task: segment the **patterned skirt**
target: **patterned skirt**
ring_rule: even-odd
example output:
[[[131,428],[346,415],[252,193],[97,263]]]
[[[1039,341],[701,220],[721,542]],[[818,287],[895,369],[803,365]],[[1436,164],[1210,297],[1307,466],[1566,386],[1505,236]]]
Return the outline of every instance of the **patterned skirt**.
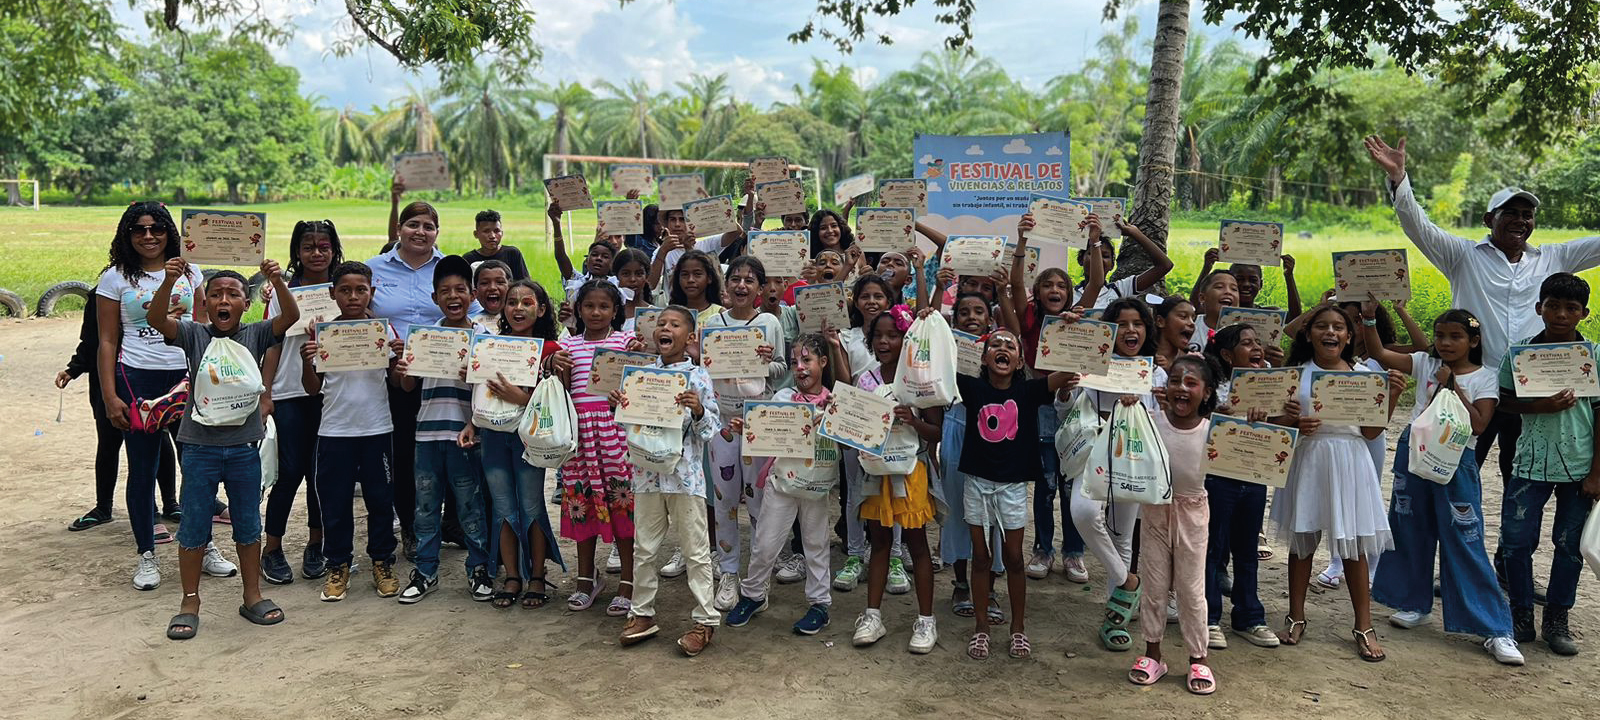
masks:
[[[601,401],[576,404],[580,442],[577,454],[562,466],[561,536],[577,542],[598,538],[608,543],[634,537],[632,478],[633,469],[626,459],[626,438],[622,427],[617,423],[607,402]]]

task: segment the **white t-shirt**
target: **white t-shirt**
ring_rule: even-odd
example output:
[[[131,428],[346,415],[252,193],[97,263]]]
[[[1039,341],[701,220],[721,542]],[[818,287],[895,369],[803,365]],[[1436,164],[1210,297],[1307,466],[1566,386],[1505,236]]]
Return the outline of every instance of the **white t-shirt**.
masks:
[[[682,249],[675,249],[668,252],[664,260],[663,268],[663,279],[661,284],[665,289],[671,286],[670,280],[677,264],[686,251]],[[721,233],[696,240],[693,249],[708,253],[715,258],[723,248]]]
[[[1430,402],[1440,387],[1434,376],[1444,364],[1439,358],[1429,356],[1425,351],[1411,353],[1413,367],[1412,376],[1418,385],[1411,417],[1413,421],[1420,415]],[[1489,398],[1498,399],[1500,392],[1497,373],[1489,368],[1482,367],[1470,373],[1454,376],[1455,383],[1471,402]],[[1472,439],[1476,441],[1476,433]]]
[[[116,301],[120,304],[122,335],[118,360],[129,367],[150,370],[188,370],[188,364],[182,348],[166,345],[160,332],[150,327],[146,316],[149,304],[165,277],[163,271],[148,273],[131,285],[117,268],[109,268],[99,277],[97,287],[97,295]],[[192,307],[203,285],[203,278],[199,267],[190,264],[188,275],[177,279],[172,290],[172,302],[185,310],[180,319],[193,321]]]
[[[271,398],[276,401],[298,398],[308,396],[303,383],[303,360],[301,356],[301,350],[309,336],[305,334],[291,336],[286,336],[279,347],[280,351],[279,361],[271,389]],[[273,318],[281,313],[279,298],[275,293],[269,302],[268,318]]]
[[[367,437],[392,432],[393,426],[388,403],[387,368],[323,373],[323,409],[318,435],[322,437]],[[391,339],[398,339],[392,326],[389,331]],[[393,357],[392,349],[388,354]]]
[[[1133,297],[1137,294],[1136,284],[1138,276],[1134,275],[1103,285],[1093,305],[1093,309],[1102,310],[1118,299],[1125,297]],[[1074,295],[1081,295],[1084,289],[1082,285],[1074,289]]]
[[[864,328],[849,328],[840,331],[839,335],[841,344],[845,351],[850,365],[850,372],[853,377],[877,369],[880,364],[871,348],[867,344]]]
[[[747,321],[734,318],[726,309],[705,318],[700,326],[708,328],[731,327],[752,327],[761,329],[767,344],[773,347],[772,361],[768,363],[768,375],[763,378],[733,379],[718,379],[711,382],[717,395],[719,411],[724,421],[742,416],[744,400],[765,399],[773,393],[775,381],[783,376],[787,369],[787,350],[783,331],[778,317],[764,312]]]

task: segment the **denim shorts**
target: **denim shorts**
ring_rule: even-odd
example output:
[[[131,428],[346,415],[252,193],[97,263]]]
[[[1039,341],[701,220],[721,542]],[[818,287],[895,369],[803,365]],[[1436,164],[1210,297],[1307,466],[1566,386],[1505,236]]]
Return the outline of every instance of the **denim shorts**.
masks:
[[[212,538],[212,521],[219,484],[227,493],[234,543],[246,546],[259,541],[261,533],[261,467],[258,447],[251,445],[211,446],[185,443],[181,457],[182,477],[180,500],[182,515],[177,535],[180,548],[189,549],[203,548]]]
[[[963,497],[963,514],[968,524],[984,528],[986,535],[990,528],[997,526],[1006,531],[1022,529],[1026,526],[1029,510],[1028,482],[998,483],[968,474]]]

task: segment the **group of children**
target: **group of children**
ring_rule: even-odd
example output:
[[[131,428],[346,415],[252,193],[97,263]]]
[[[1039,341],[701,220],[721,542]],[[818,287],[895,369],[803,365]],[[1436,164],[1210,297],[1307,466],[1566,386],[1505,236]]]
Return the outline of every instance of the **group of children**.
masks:
[[[1128,679],[1149,686],[1169,672],[1161,647],[1166,622],[1178,622],[1187,654],[1186,689],[1201,695],[1217,689],[1207,650],[1224,648],[1223,597],[1230,596],[1232,631],[1257,646],[1296,645],[1306,635],[1305,597],[1318,544],[1342,561],[1354,615],[1353,641],[1363,660],[1384,660],[1371,619],[1371,597],[1397,609],[1390,623],[1411,628],[1426,622],[1434,594],[1433,557],[1439,553],[1446,630],[1481,635],[1491,655],[1520,665],[1516,642],[1532,640],[1531,555],[1539,525],[1521,516],[1505,520],[1510,600],[1500,594],[1487,558],[1476,464],[1467,456],[1448,485],[1419,480],[1408,472],[1403,434],[1388,509],[1381,492],[1385,428],[1324,424],[1308,410],[1311,369],[1387,371],[1390,412],[1412,378],[1419,412],[1436,392],[1457,392],[1480,432],[1496,408],[1524,414],[1530,428],[1520,440],[1517,492],[1555,498],[1568,525],[1599,481],[1589,468],[1594,407],[1567,394],[1536,401],[1517,400],[1506,367],[1482,369],[1478,320],[1456,309],[1435,320],[1431,345],[1414,328],[1411,347],[1398,345],[1382,306],[1328,297],[1302,314],[1287,255],[1292,344],[1287,354],[1248,325],[1220,326],[1224,307],[1254,307],[1263,282],[1260,267],[1206,268],[1190,297],[1145,295],[1173,266],[1157,245],[1119,217],[1112,221],[1155,259],[1151,271],[1108,283],[1115,252],[1092,215],[1080,284],[1063,267],[1044,268],[1029,285],[1023,268],[1034,218],[1023,216],[1010,264],[987,276],[959,276],[916,251],[870,257],[857,248],[844,212],[782,217],[784,228],[810,229],[814,257],[803,278],[771,277],[744,249],[743,230],[695,241],[680,210],[649,208],[643,237],[597,236],[574,269],[556,223],[564,302],[496,259],[500,235],[486,239],[476,268],[459,256],[439,260],[432,277],[440,325],[543,340],[541,374],[562,379],[577,412],[578,452],[559,469],[559,533],[577,545],[576,581],[565,607],[585,611],[606,594],[597,545],[614,547],[607,569],[621,574],[606,614],[626,618],[619,641],[629,646],[656,635],[658,575],[686,574],[695,606],[678,646],[691,657],[704,651],[719,624],[742,628],[769,607],[770,582],[804,582],[806,605],[793,631],[813,635],[829,625],[834,590],[851,591],[865,574],[867,602],[854,624],[853,644],[870,646],[888,635],[883,593],[916,593],[907,649],[927,654],[937,643],[933,574],[953,566],[952,612],[975,622],[965,652],[976,661],[989,658],[992,627],[1007,623],[1006,654],[1027,658],[1026,584],[1054,569],[1054,497],[1062,498],[1063,572],[1074,583],[1089,580],[1080,556],[1087,550],[1106,573],[1108,591],[1097,640],[1110,652],[1132,649],[1131,622],[1139,617],[1145,645]],[[288,277],[264,263],[275,289],[268,321],[240,326],[249,291],[234,273],[218,273],[203,288],[210,325],[180,322],[152,309],[149,325],[186,352],[192,373],[212,338],[232,338],[264,361],[265,405],[277,418],[280,470],[266,510],[267,544],[257,548],[249,519],[233,518],[246,580],[244,615],[257,623],[281,622],[284,613],[260,595],[256,575],[293,578],[281,551],[285,519],[299,483],[309,480],[323,601],[345,598],[354,568],[352,499],[358,485],[368,513],[367,551],[378,596],[416,603],[438,586],[441,502],[449,490],[465,539],[469,594],[500,608],[546,605],[550,563],[566,569],[546,506],[545,471],[525,461],[516,429],[476,421],[486,407],[527,405],[533,390],[501,378],[481,384],[408,376],[403,340],[393,337],[389,369],[318,373],[316,334],[281,338],[298,315],[290,287],[328,282],[341,319],[371,318],[372,270],[343,256],[331,222],[295,226]],[[841,383],[891,398],[906,334],[918,316],[943,312],[955,329],[981,337],[981,370],[958,378],[960,403],[921,410],[895,401],[891,457],[858,452],[817,435],[811,460],[747,458],[741,453],[744,403],[767,399],[827,406]],[[1274,493],[1271,514],[1289,550],[1289,608],[1280,633],[1269,629],[1258,591],[1267,487],[1205,474],[1205,442],[1212,412],[1228,412],[1231,370],[1272,365],[1304,367],[1301,389],[1279,415],[1250,417],[1299,429],[1301,437],[1286,486]],[[1093,500],[1060,471],[1052,438],[1082,394],[1103,418],[1120,405],[1149,412],[1169,458],[1173,499],[1162,506]],[[669,473],[630,464],[630,437],[652,430],[616,422],[623,394],[588,392],[595,354],[606,349],[650,352],[660,367],[689,372],[689,389],[681,394],[683,454]],[[237,509],[251,504],[243,448],[260,439],[260,418],[228,432],[190,433],[190,407],[180,442],[223,447],[216,462],[190,451],[184,458],[183,607],[168,636],[192,637],[198,626],[198,554],[209,540],[208,511],[220,481]],[[1123,396],[1080,388],[1077,374],[1035,370],[1040,331],[1047,316],[1114,322],[1116,357],[1153,356],[1158,366],[1150,393]],[[387,392],[390,386],[422,389],[415,449],[417,484],[415,507],[394,507],[389,489]],[[710,327],[760,328],[765,377],[712,381],[699,362],[698,331]],[[1582,279],[1562,273],[1547,280],[1539,298],[1546,329],[1533,342],[1576,341],[1589,293]],[[849,284],[849,326],[802,334],[792,298],[796,286],[835,280]],[[394,512],[414,513],[419,546],[415,566],[403,588],[395,572]],[[1550,596],[1570,598],[1578,576],[1559,536]],[[1547,610],[1544,637],[1557,652],[1575,651],[1563,609],[1554,625]],[[828,533],[843,538],[847,559],[833,572]],[[1037,532],[1033,555],[1025,562],[1022,541],[1031,511]],[[186,269],[170,260],[156,306]],[[946,236],[919,223],[919,235],[941,248]],[[648,334],[637,330],[644,309],[659,309]],[[1544,460],[1561,434],[1561,469]],[[994,589],[1003,574],[1009,606]],[[740,506],[753,529],[740,535]],[[927,528],[940,526],[937,552]]]

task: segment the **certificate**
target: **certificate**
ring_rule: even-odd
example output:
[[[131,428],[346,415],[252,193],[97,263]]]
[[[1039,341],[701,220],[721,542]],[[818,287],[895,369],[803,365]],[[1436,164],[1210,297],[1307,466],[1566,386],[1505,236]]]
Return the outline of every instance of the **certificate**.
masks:
[[[1092,207],[1086,203],[1034,194],[1030,197],[1029,212],[1033,215],[1035,227],[1028,235],[1028,239],[1065,245],[1070,248],[1083,249],[1087,247],[1088,239],[1087,219]]]
[[[861,208],[856,210],[857,222],[857,239],[863,252],[905,252],[915,245],[914,233],[915,211],[910,208]]]
[[[1218,262],[1264,266],[1281,266],[1284,227],[1282,223],[1235,220],[1221,220]]]
[[[769,217],[781,217],[785,215],[805,214],[807,209],[804,197],[804,188],[798,179],[784,179],[778,181],[756,184],[755,189],[760,201],[765,203],[765,214]]]
[[[616,422],[666,428],[678,428],[682,426],[685,410],[677,401],[678,396],[689,389],[689,371],[659,368],[630,366],[624,368],[620,389],[623,396],[616,410]]]
[[[1235,324],[1247,324],[1255,330],[1259,340],[1265,345],[1276,346],[1280,345],[1288,310],[1276,310],[1253,308],[1224,307],[1220,312],[1218,329]]]
[[[874,176],[870,174],[861,174],[841,180],[834,185],[834,203],[841,206],[853,199],[871,192],[875,186]]]
[[[289,292],[294,298],[300,314],[299,318],[285,333],[286,337],[305,335],[311,326],[337,318],[341,313],[331,294],[332,283],[314,284],[289,288]]]
[[[768,375],[768,363],[755,351],[757,347],[770,344],[761,328],[753,327],[707,327],[700,330],[701,364],[712,379],[764,378]]]
[[[1511,368],[1518,398],[1536,398],[1547,397],[1569,389],[1578,397],[1600,397],[1600,376],[1595,371],[1595,352],[1593,346],[1586,342],[1572,343],[1528,344],[1514,345],[1510,347]]]
[[[956,340],[957,362],[957,373],[972,377],[979,377],[981,368],[981,358],[983,350],[979,336],[952,329],[952,334]]]
[[[439,326],[411,325],[409,330],[404,351],[404,359],[407,363],[406,375],[412,377],[423,377],[454,381],[463,380],[473,333],[471,329]]]
[[[640,307],[635,310],[635,336],[645,341],[647,346],[654,341],[654,334],[658,318],[662,309],[654,307]]]
[[[808,230],[796,230],[792,231],[749,231],[748,236],[748,247],[750,255],[761,261],[766,274],[770,277],[799,277],[809,259],[810,235]]]
[[[628,366],[655,367],[660,356],[654,354],[602,348],[596,350],[592,363],[587,386],[582,392],[603,397],[620,388],[623,371]]]
[[[733,197],[728,194],[719,196],[686,202],[683,207],[686,223],[691,234],[696,237],[705,237],[740,230],[734,215]]]
[[[820,432],[822,436],[844,445],[876,455],[883,455],[893,421],[894,400],[849,385],[837,384],[826,407]]]
[[[604,235],[637,235],[643,233],[643,200],[621,200],[619,201],[600,201],[596,202],[597,214],[597,233]]]
[[[1041,327],[1035,366],[1041,370],[1073,372],[1088,375],[1104,375],[1108,373],[1117,326],[1113,323],[1085,320],[1070,323],[1057,316],[1045,316]]]
[[[637,197],[646,197],[652,195],[655,189],[655,180],[653,167],[649,165],[637,164],[612,164],[609,169],[610,179],[614,194],[625,197],[631,191],[637,191]]]
[[[408,190],[451,190],[453,186],[446,155],[442,152],[419,152],[395,155],[393,163],[395,177]]]
[[[800,286],[795,288],[795,303],[799,328],[802,333],[821,332],[824,322],[836,329],[842,330],[850,327],[845,287],[843,283],[828,283],[827,284]]]
[[[209,265],[259,266],[265,257],[266,217],[265,213],[212,210],[184,209],[181,214],[182,256],[191,263]]]
[[[1275,487],[1285,487],[1299,434],[1296,429],[1260,422],[1250,422],[1242,418],[1223,415],[1213,415],[1206,442],[1206,473],[1228,478]]]
[[[501,374],[514,385],[530,388],[536,386],[539,380],[539,365],[543,355],[544,339],[484,334],[475,336],[472,341],[468,364],[466,381],[470,383],[482,383]]]
[[[1083,375],[1079,383],[1079,387],[1110,393],[1134,395],[1142,395],[1150,393],[1153,389],[1155,362],[1152,356],[1112,357],[1105,375]]]
[[[1410,300],[1411,294],[1406,249],[1389,250],[1332,252],[1338,300],[1359,302],[1366,301],[1374,297],[1378,300]]]
[[[1076,197],[1074,201],[1090,205],[1091,213],[1097,216],[1102,228],[1102,237],[1113,239],[1122,237],[1122,233],[1116,221],[1127,216],[1126,208],[1127,200],[1123,198],[1092,198]]]
[[[318,355],[313,359],[316,372],[334,372],[358,370],[388,369],[392,353],[389,348],[391,333],[388,323],[382,319],[361,319],[318,323],[313,326],[316,331],[314,340],[318,343]]]
[[[1041,255],[1040,248],[1031,245],[1025,248],[1025,256],[1023,270],[1025,284],[1031,288],[1039,275]],[[1007,242],[1003,263],[999,267],[1009,273],[1018,245],[1013,242]]]
[[[759,185],[788,179],[788,162],[786,158],[780,156],[757,157],[749,161],[749,171],[755,184]]]
[[[703,175],[698,173],[660,175],[658,179],[660,210],[668,210],[681,209],[686,203],[709,197],[705,187]]]
[[[744,403],[744,435],[741,457],[765,457],[815,460],[817,432],[822,416],[817,407],[811,403],[752,400]]]
[[[550,178],[544,180],[547,197],[551,200],[558,202],[561,211],[566,212],[578,209],[585,209],[594,207],[593,202],[586,179],[581,173]]]
[[[923,179],[884,179],[878,183],[878,204],[883,207],[906,207],[914,209],[918,217],[928,215],[928,200],[927,181]]]
[[[960,275],[988,276],[1001,266],[1002,260],[1001,256],[1005,248],[1005,238],[1001,236],[955,235],[947,239],[941,259],[941,268],[948,268]]]
[[[1303,370],[1298,367],[1279,368],[1237,368],[1232,371],[1228,402],[1232,412],[1247,418],[1251,410],[1264,410],[1268,416],[1284,415],[1286,404],[1298,395]]]
[[[1333,371],[1313,370],[1310,388],[1310,406],[1308,414],[1329,424],[1385,427],[1389,423],[1388,400],[1388,373],[1365,371]]]

